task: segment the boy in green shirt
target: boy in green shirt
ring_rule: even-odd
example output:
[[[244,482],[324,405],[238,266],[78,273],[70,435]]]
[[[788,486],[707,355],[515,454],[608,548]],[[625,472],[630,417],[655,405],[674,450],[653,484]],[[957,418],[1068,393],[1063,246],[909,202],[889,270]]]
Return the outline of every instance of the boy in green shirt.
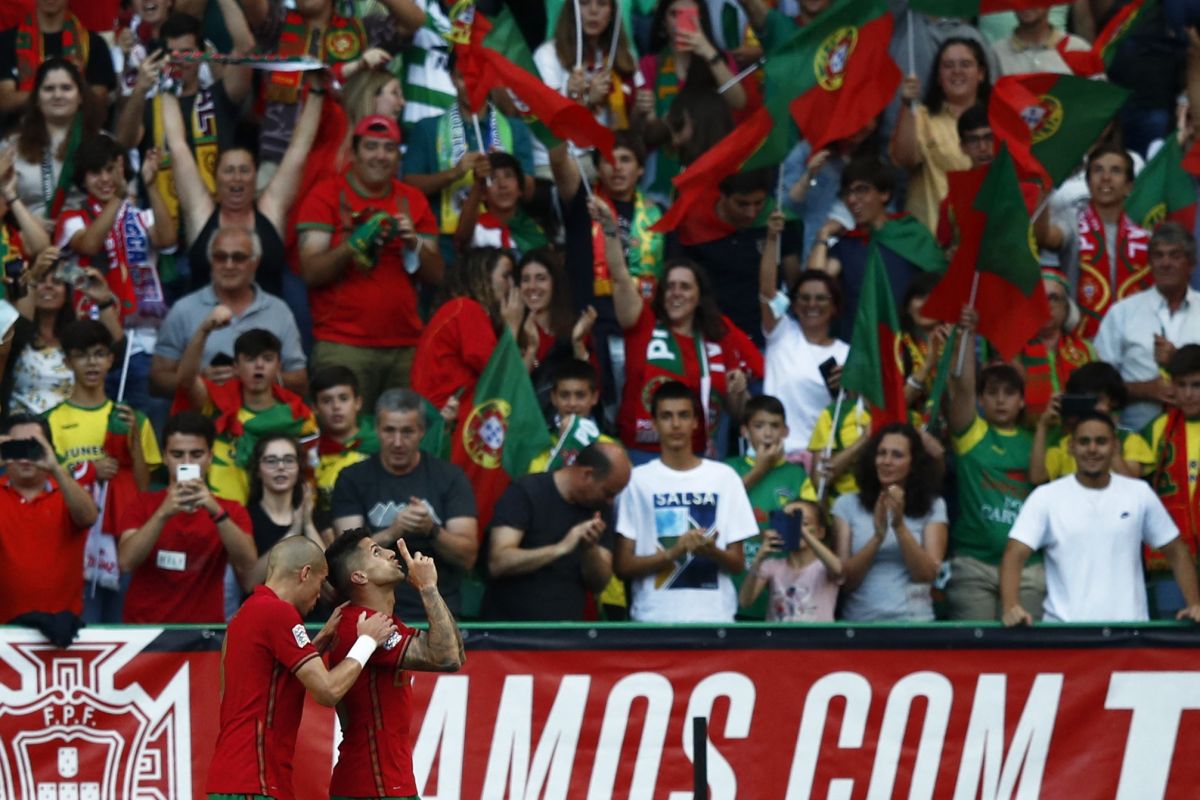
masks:
[[[770,512],[784,507],[797,500],[817,501],[816,492],[804,467],[784,459],[784,443],[788,434],[785,408],[777,398],[762,394],[746,402],[741,433],[750,443],[752,453],[727,459],[725,463],[732,467],[742,478],[761,533],[744,542],[743,551],[746,568],[754,561],[762,542],[762,532],[768,527]],[[740,611],[740,616],[760,621],[765,617],[767,597],[761,594],[753,605]],[[732,576],[738,591],[745,573]]]
[[[950,620],[1001,620],[1002,612],[999,590],[999,567],[1008,539],[1008,533],[1033,485],[1028,474],[1034,434],[1018,425],[1024,408],[1024,381],[1018,370],[1009,364],[992,364],[980,370],[977,382],[974,357],[966,357],[960,374],[951,373],[948,384],[950,396],[949,421],[957,472],[958,516],[950,530],[950,579],[945,592]],[[1045,573],[1038,556],[1022,569],[1020,595],[1022,607],[1041,610],[1045,594]],[[972,308],[965,307],[960,322],[961,335],[973,343],[978,316]]]

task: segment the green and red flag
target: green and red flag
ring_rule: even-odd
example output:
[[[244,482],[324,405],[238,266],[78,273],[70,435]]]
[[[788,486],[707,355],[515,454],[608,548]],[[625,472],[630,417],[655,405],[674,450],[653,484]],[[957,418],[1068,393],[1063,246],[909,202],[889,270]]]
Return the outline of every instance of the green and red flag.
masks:
[[[958,321],[964,305],[974,305],[979,316],[978,329],[1007,362],[1014,357],[1049,317],[1049,309],[1042,283],[1038,253],[1027,200],[1018,181],[1015,165],[1006,148],[1002,147],[990,166],[950,174],[952,211],[959,225],[960,243],[946,273],[927,298],[921,313],[929,317],[953,323]]]
[[[511,332],[506,327],[477,382],[472,398],[464,398],[464,410],[451,445],[451,460],[465,471],[475,493],[480,536],[484,533],[491,518],[495,503],[512,480],[526,474],[531,461],[553,444],[527,371]]]
[[[1194,228],[1197,206],[1196,180],[1182,168],[1183,152],[1176,136],[1172,134],[1167,136],[1161,148],[1145,165],[1136,178],[1131,192],[1126,200],[1124,210],[1136,224],[1150,231],[1165,220],[1172,220],[1184,226],[1189,231]]]
[[[1040,180],[1047,187],[1059,184],[1078,168],[1084,155],[1124,103],[1130,92],[1107,82],[1051,73],[1033,73],[1002,77],[994,86],[989,104],[989,120],[997,138],[1007,146],[1020,174]]]
[[[1103,74],[1110,67],[1120,45],[1126,37],[1136,30],[1139,25],[1149,18],[1157,5],[1157,0],[1133,0],[1110,19],[1089,50],[1067,50],[1068,37],[1063,37],[1056,48],[1064,61],[1075,75],[1089,77]]]
[[[893,422],[908,422],[908,416],[904,390],[905,379],[901,355],[901,331],[895,303],[884,262],[877,246],[871,246],[853,329],[850,350],[842,370],[841,385],[847,392],[855,392],[868,403],[873,431]]]
[[[909,6],[912,10],[936,16],[964,18],[972,18],[982,14],[1043,8],[1061,4],[1061,0],[910,0]]]
[[[596,147],[606,159],[611,160],[614,133],[599,123],[588,109],[546,85],[537,71],[530,53],[509,11],[505,8],[494,23],[474,9],[464,16],[469,22],[469,33],[452,32],[458,57],[458,69],[467,85],[468,103],[473,110],[482,110],[491,89],[498,88],[508,89],[524,107],[522,115],[538,138],[550,146],[567,139],[584,148]]]
[[[888,219],[880,228],[872,231],[871,241],[899,255],[912,264],[927,272],[943,272],[947,266],[945,251],[940,247],[927,227],[910,214],[902,214]]]
[[[886,0],[842,0],[819,14],[810,24],[802,27],[774,52],[768,54],[765,98],[769,107],[784,100],[802,135],[815,153],[833,142],[853,135],[874,119],[893,99],[902,77],[900,69],[891,58],[888,48],[892,36],[893,22]],[[774,90],[776,86],[792,87],[782,93]],[[772,115],[779,119],[779,107],[774,105]]]

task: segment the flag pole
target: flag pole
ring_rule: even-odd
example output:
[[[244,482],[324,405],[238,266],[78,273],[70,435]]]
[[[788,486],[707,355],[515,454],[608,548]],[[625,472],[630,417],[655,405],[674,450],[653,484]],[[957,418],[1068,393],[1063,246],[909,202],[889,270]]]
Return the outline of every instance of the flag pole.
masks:
[[[745,79],[765,63],[765,58],[759,58],[759,59],[734,75],[717,89],[718,94],[722,94]]]
[[[472,121],[480,152],[486,155],[487,151],[486,145],[483,137],[478,113],[472,111]],[[486,180],[487,185],[491,184],[490,175]]]
[[[611,72],[615,65],[615,61],[621,29],[621,11],[617,3],[613,3],[612,7],[614,16],[612,38],[607,63],[607,71]],[[576,2],[578,8],[578,0]]]
[[[116,400],[117,403],[122,403],[126,386],[128,372],[131,356],[132,344],[127,333],[125,340],[125,347]]]
[[[960,341],[954,372],[955,377],[961,376],[964,367],[968,349],[973,343],[974,337],[964,335]],[[979,272],[977,269],[974,274],[968,303],[967,306],[974,310],[976,301],[979,282]]]
[[[593,197],[593,191],[587,176],[583,169],[582,165],[575,150],[572,142],[568,141],[564,144],[570,157],[575,164],[582,185],[589,200]]]
[[[914,15],[910,6],[907,10],[906,31],[908,59],[908,75],[915,75],[914,23]],[[909,105],[915,109],[917,101],[913,100]]]
[[[574,15],[575,21],[575,39],[576,51],[575,68],[578,69],[582,67],[583,53],[583,39],[580,0],[573,0]]]
[[[778,174],[776,192],[776,209],[783,214],[783,205],[785,196],[784,173],[783,165],[781,164],[778,169]],[[776,266],[780,268],[782,260],[782,244],[783,238],[782,232],[776,244]]]
[[[844,388],[840,388],[835,403],[830,434],[822,455],[822,461],[825,466],[819,479],[817,494],[818,503],[823,501],[826,488],[828,463],[831,456],[834,442],[837,438],[837,434],[840,423],[841,411],[845,397],[845,392]]]

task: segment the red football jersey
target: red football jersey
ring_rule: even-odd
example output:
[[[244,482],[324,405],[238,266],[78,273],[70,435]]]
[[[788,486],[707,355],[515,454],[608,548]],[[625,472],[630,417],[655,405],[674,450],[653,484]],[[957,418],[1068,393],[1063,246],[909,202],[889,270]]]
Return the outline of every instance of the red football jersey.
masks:
[[[222,653],[222,688],[219,734],[205,789],[207,793],[260,794],[284,800],[292,797],[292,762],[297,732],[301,720],[305,690],[295,673],[308,660],[318,657],[297,609],[265,586],[258,586],[229,623]]]
[[[419,632],[406,626],[398,616],[392,616],[397,632],[373,654],[364,670],[339,706],[343,737],[330,785],[330,795],[353,797],[405,797],[417,794],[412,765],[412,739],[410,733],[412,711],[410,677],[400,667],[405,652]],[[351,604],[342,610],[342,616],[329,657],[329,663],[335,665],[344,659],[357,639],[357,621],[362,612],[373,613],[370,609]]]

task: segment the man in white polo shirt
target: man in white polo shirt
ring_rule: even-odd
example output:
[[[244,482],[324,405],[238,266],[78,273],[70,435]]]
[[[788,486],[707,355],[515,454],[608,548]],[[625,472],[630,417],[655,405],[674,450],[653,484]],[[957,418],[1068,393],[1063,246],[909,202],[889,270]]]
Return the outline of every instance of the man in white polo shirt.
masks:
[[[1149,619],[1141,556],[1143,544],[1165,554],[1187,603],[1177,617],[1200,622],[1200,591],[1194,562],[1175,524],[1148,483],[1112,473],[1111,464],[1118,442],[1113,421],[1107,414],[1092,412],[1082,416],[1073,429],[1070,447],[1078,465],[1077,472],[1035,489],[1026,500],[1012,528],[1000,569],[1000,586],[1004,625],[1032,624],[1030,612],[1019,604],[1020,570],[1035,550],[1044,550],[1047,592],[1043,618],[1056,622],[1145,621]]]

